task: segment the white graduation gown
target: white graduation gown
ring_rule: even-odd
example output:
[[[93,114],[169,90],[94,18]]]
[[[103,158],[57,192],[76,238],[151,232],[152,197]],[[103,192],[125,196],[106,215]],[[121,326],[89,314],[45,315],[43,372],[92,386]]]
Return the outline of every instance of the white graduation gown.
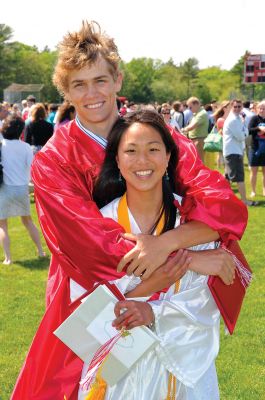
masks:
[[[215,359],[219,350],[219,329],[220,313],[212,297],[207,285],[207,277],[189,270],[181,280],[178,293],[174,293],[175,285],[171,286],[167,292],[161,294],[159,300],[149,302],[153,309],[155,316],[155,326],[154,331],[160,340],[159,344],[133,367],[128,374],[113,387],[108,387],[105,400],[165,400],[167,395],[169,373],[171,372],[177,379],[176,400],[219,400],[219,394],[215,363]],[[140,282],[139,278],[125,276],[118,280],[114,281],[122,292],[125,293],[135,287]],[[100,210],[103,215],[117,220],[117,206],[120,199],[116,199]],[[71,285],[72,299],[82,294],[82,288],[72,281]],[[132,233],[139,234],[140,230],[130,211],[129,214]],[[194,250],[214,249],[214,242],[190,248]],[[84,400],[87,394],[80,389],[77,400]],[[82,379],[86,374],[88,365],[84,364]],[[178,217],[175,226],[180,225]]]

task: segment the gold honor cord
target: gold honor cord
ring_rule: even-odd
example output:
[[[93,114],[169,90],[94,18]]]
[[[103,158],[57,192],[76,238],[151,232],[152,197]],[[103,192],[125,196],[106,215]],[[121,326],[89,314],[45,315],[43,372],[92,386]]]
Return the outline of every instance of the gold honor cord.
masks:
[[[130,224],[128,208],[127,201],[126,192],[121,198],[118,205],[118,212],[117,210],[118,218],[118,222],[124,229],[126,233],[131,233],[131,224]],[[160,235],[163,229],[164,225],[165,218],[165,214],[163,213],[158,223],[155,233],[155,235]]]
[[[168,391],[167,395],[166,400],[175,400],[176,398],[176,377],[171,373],[169,373],[168,384]],[[176,294],[179,290],[180,286],[180,280],[177,280],[175,284],[175,292]]]
[[[131,233],[131,226],[129,218],[129,214],[128,209],[126,193],[121,197],[121,198],[118,205],[118,212],[117,210],[118,218],[118,222],[124,229],[126,233]],[[170,372],[168,380],[168,391],[167,395],[166,400],[171,400],[176,399],[176,377],[172,374]],[[155,234],[158,235],[161,233],[164,226],[165,216],[164,212],[163,214],[159,221],[156,229]],[[180,284],[180,280],[178,280],[175,284],[175,292],[176,294],[179,290]]]

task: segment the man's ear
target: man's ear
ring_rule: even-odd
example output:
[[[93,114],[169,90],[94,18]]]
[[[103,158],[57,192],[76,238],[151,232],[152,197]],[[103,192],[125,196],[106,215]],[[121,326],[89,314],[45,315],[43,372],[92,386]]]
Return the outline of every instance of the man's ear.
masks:
[[[121,90],[122,86],[123,79],[123,75],[121,71],[119,71],[119,72],[116,79],[115,83],[116,89],[116,93],[117,93]]]

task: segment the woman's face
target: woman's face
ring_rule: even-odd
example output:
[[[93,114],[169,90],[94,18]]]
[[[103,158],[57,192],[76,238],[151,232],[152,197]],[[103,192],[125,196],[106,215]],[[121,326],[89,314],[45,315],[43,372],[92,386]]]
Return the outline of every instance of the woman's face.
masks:
[[[263,105],[258,106],[258,115],[262,117],[263,118],[265,118],[265,104],[261,104]]]
[[[166,170],[170,156],[166,151],[165,145],[158,131],[152,127],[146,124],[134,123],[124,132],[120,142],[116,159],[121,173],[126,182],[127,187],[127,191],[131,190],[143,192],[149,191],[162,190],[162,178]]]
[[[165,107],[161,109],[161,113],[163,117],[166,124],[169,124],[170,122],[171,117],[170,112],[170,108],[166,107]]]

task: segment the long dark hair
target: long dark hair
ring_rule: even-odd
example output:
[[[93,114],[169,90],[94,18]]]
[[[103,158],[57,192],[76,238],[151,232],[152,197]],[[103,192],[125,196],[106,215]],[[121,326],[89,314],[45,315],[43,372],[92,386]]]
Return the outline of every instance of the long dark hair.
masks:
[[[93,195],[95,201],[99,207],[102,207],[118,197],[122,196],[126,190],[126,183],[124,179],[120,179],[120,173],[116,159],[120,142],[123,135],[132,124],[137,123],[148,125],[154,128],[160,135],[166,148],[166,152],[170,154],[167,171],[168,176],[164,176],[162,184],[163,196],[163,206],[161,212],[150,233],[154,232],[163,212],[165,212],[165,223],[162,232],[169,230],[174,228],[176,217],[176,208],[174,205],[174,198],[173,194],[176,190],[175,174],[178,157],[178,149],[162,117],[156,111],[150,110],[141,110],[130,114],[122,118],[119,118],[114,125],[108,137],[108,144],[106,149],[106,153],[102,168],[95,185]]]

